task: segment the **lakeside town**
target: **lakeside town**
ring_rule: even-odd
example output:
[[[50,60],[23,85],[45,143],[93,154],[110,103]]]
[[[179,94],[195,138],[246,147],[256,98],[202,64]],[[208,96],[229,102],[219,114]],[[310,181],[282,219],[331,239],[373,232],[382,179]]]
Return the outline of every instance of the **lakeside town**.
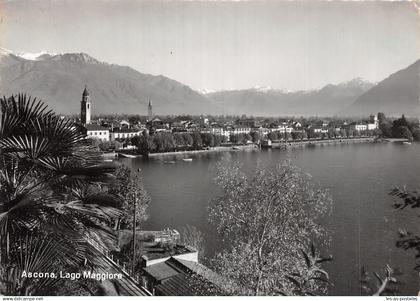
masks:
[[[92,119],[95,101],[91,97],[86,86],[82,94],[80,118],[73,119],[83,125],[87,137],[93,139],[100,150],[105,152],[114,151],[121,151],[122,156],[131,156],[135,154],[148,155],[152,153],[161,153],[200,150],[209,150],[215,147],[236,147],[240,145],[256,146],[264,148],[280,147],[282,141],[285,146],[292,142],[305,142],[309,144],[318,142],[336,140],[341,142],[345,141],[369,141],[362,138],[395,138],[408,143],[413,140],[419,140],[418,120],[407,121],[404,115],[400,118],[387,119],[384,113],[373,114],[363,119],[321,118],[269,118],[240,116],[169,116],[161,117],[154,114],[152,100],[148,101],[148,111],[146,116],[137,115],[125,116],[126,119],[116,116],[102,116]],[[135,148],[136,152],[126,152]],[[390,123],[395,121],[394,126]]]
[[[412,1],[314,1],[108,0],[0,1],[1,14],[0,65],[0,297],[14,301],[61,297],[137,296],[148,297],[288,297],[370,296],[405,299],[420,295],[420,108],[419,5]]]
[[[91,115],[95,107],[86,86],[82,93],[80,117],[76,120],[46,113],[43,103],[20,95],[2,100],[2,119],[13,129],[9,135],[14,135],[35,125],[34,135],[39,135],[36,125],[28,116],[44,119],[47,135],[59,135],[61,141],[76,145],[87,142],[91,147],[106,154],[121,151],[122,157],[136,157],[132,154],[150,155],[154,152],[187,152],[195,150],[207,151],[215,147],[225,147],[232,151],[241,145],[264,148],[275,147],[275,144],[310,143],[335,140],[340,141],[373,142],[389,131],[387,135],[405,143],[418,139],[418,124],[406,120],[404,116],[388,121],[382,112],[360,121],[312,119],[272,119],[239,117],[184,117],[170,117],[160,119],[154,115],[150,100],[146,119],[136,116],[123,120],[101,117],[94,121]],[[113,182],[100,190],[81,186],[82,198],[91,197],[95,194],[110,194],[111,198],[118,197],[121,203],[117,206],[123,215],[116,213],[109,214],[113,209],[105,207],[103,213],[94,213],[94,219],[104,220],[97,225],[104,227],[107,223],[105,219],[111,218],[116,239],[105,242],[98,231],[82,233],[84,243],[91,254],[84,259],[93,261],[82,271],[65,272],[61,271],[47,272],[23,269],[21,276],[26,282],[21,283],[23,289],[31,282],[34,286],[29,294],[39,294],[44,289],[60,294],[62,288],[44,284],[40,279],[57,279],[86,282],[83,287],[90,289],[77,288],[77,295],[87,294],[163,296],[186,295],[217,295],[260,294],[237,283],[243,280],[233,280],[203,264],[204,243],[202,235],[195,227],[187,225],[181,229],[166,229],[144,230],[139,225],[148,218],[147,210],[150,199],[142,184],[141,175],[124,164],[117,164]],[[312,246],[309,251],[301,249],[311,261],[302,270],[316,269],[315,273],[299,276],[311,278],[292,278],[279,294],[313,294],[306,285],[310,283],[311,290],[316,290],[317,294],[323,294],[327,287],[321,283],[327,280],[328,274],[320,265],[333,258],[324,257]],[[279,193],[284,187],[282,181],[305,176],[290,166],[283,166],[285,172],[290,174],[277,182],[273,193]],[[27,146],[18,144],[11,149],[5,148],[7,154],[26,152]],[[313,200],[314,206],[318,200],[323,203],[318,214],[323,215],[330,201],[327,193],[325,199]],[[213,207],[220,221],[230,223],[218,207]],[[303,202],[309,201],[305,195],[314,192],[307,191],[298,198]],[[222,198],[214,201],[223,201],[218,206],[230,206],[230,202]],[[103,168],[90,163],[85,167],[88,176],[90,168]],[[18,117],[23,122],[15,124],[9,115]],[[239,187],[226,183],[226,192]],[[55,167],[55,163],[47,161],[48,168],[59,168],[60,164]],[[11,288],[5,290],[6,294],[19,292]],[[377,290],[381,295],[387,286],[383,285]],[[227,259],[222,265],[231,265],[231,260]],[[383,282],[394,273],[389,271]],[[304,248],[300,243],[292,249]],[[297,207],[292,212],[299,212],[303,208]],[[82,160],[88,159],[90,155],[85,154]],[[249,201],[246,192],[243,201]],[[9,137],[1,142],[8,144]],[[56,128],[50,133],[49,126]],[[187,142],[183,145],[177,138]],[[47,244],[49,235],[44,237]],[[113,160],[103,160],[102,164]],[[73,150],[70,156],[78,153]],[[320,284],[314,279],[321,279]],[[269,200],[262,196],[264,202]],[[285,204],[278,203],[279,208]],[[49,151],[43,155],[49,156]]]

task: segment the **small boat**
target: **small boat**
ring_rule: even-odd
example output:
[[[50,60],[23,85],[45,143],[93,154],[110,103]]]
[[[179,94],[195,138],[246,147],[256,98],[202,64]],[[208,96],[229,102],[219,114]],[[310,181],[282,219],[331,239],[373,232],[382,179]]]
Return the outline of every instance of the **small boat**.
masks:
[[[167,164],[174,164],[177,162],[173,161],[165,161],[162,163]]]
[[[111,159],[104,159],[104,162],[113,162],[113,160]]]
[[[186,162],[190,162],[194,160],[191,158],[183,158],[182,160]]]
[[[411,145],[412,143],[408,141],[404,141],[403,144],[407,145]]]

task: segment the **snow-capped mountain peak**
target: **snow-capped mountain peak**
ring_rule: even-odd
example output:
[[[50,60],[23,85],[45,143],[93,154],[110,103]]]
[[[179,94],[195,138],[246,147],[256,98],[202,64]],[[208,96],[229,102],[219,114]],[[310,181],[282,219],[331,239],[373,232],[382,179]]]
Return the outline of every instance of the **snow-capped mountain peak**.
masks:
[[[17,56],[27,60],[34,60],[32,61],[38,60],[57,55],[56,53],[50,53],[46,51],[40,51],[42,52],[32,53],[18,53]]]
[[[7,49],[0,47],[0,55],[8,55],[13,54],[13,52]]]
[[[351,80],[338,84],[338,86],[345,87],[352,87],[357,88],[355,87],[367,89],[375,85],[375,83],[372,83],[362,78],[358,77]]]
[[[40,60],[51,57],[57,55],[54,53],[50,53],[46,51],[42,51],[37,53],[33,53],[25,52],[16,53],[8,49],[0,47],[0,57],[11,57],[34,61],[39,60]]]
[[[269,86],[254,86],[252,89],[256,91],[263,92],[267,92],[273,89]]]
[[[205,88],[198,90],[199,93],[203,95],[204,95],[216,92],[216,90],[208,89]]]
[[[15,60],[36,61],[53,60],[58,61],[62,60],[75,63],[107,64],[99,61],[87,54],[82,52],[80,53],[54,53],[45,51],[41,51],[36,53],[26,52],[21,52],[17,53],[7,49],[0,47],[0,59],[2,60],[6,58],[11,58]]]

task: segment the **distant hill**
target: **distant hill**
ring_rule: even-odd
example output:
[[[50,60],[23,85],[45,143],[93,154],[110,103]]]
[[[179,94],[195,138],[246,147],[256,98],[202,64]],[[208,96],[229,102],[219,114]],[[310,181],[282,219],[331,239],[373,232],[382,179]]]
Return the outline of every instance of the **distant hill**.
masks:
[[[230,91],[223,91],[205,94],[210,99],[222,110],[224,114],[250,114],[248,115],[274,116],[333,116],[355,101],[361,95],[375,85],[358,78],[350,81],[336,85],[331,84],[317,90],[290,92],[279,90],[257,88],[253,89]]]
[[[420,113],[420,60],[417,60],[415,63],[404,69],[392,74],[387,78],[380,82],[374,87],[362,95],[352,104],[340,112],[340,115],[351,116],[355,116],[366,115],[370,113],[382,112],[389,116],[399,116],[403,114],[414,117],[418,117]]]
[[[187,86],[163,76],[155,76],[141,73],[129,67],[103,63],[84,53],[72,53],[53,55],[44,53],[37,57],[33,57],[26,55],[17,55],[0,48],[0,95],[9,95],[23,92],[44,100],[58,113],[78,113],[80,109],[81,94],[86,84],[90,93],[94,113],[118,113],[147,114],[147,105],[150,97],[153,104],[153,109],[156,114],[198,114],[212,112],[216,112],[214,105],[206,98]]]
[[[149,98],[152,100],[154,113],[159,114],[244,114],[258,116],[363,116],[380,111],[390,115],[420,115],[419,96],[419,61],[405,69],[397,72],[376,85],[357,78],[345,83],[329,85],[317,90],[291,92],[266,88],[259,88],[231,91],[210,92],[205,90],[198,92],[181,83],[161,75],[155,76],[141,73],[129,67],[101,62],[84,53],[49,54],[44,52],[37,54],[16,54],[0,48],[0,95],[9,95],[19,93],[26,93],[44,100],[58,113],[79,113],[81,96],[84,86],[87,85],[91,96],[94,114],[103,113],[126,113],[146,115]]]

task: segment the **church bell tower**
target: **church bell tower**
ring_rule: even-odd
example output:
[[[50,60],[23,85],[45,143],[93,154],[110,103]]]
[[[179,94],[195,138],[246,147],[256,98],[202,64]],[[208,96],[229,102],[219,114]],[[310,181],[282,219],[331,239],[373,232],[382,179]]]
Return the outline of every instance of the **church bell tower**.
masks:
[[[152,103],[150,99],[149,98],[148,109],[148,121],[151,121],[153,117]]]
[[[90,124],[91,120],[91,103],[89,98],[90,98],[89,94],[87,90],[87,89],[86,85],[82,95],[81,108],[81,120],[82,124],[87,125],[85,124]]]

